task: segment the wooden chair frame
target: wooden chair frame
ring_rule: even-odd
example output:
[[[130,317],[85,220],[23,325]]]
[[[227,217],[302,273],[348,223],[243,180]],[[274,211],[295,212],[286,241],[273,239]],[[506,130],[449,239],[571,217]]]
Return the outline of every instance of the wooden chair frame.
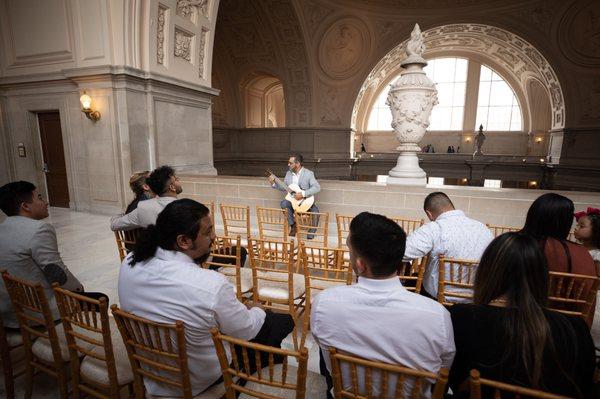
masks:
[[[54,288],[55,295],[69,349],[73,395],[76,399],[81,397],[81,393],[102,399],[119,399],[121,388],[127,386],[131,387],[131,382],[118,384],[117,372],[109,321],[107,299],[103,297],[97,300],[63,289],[55,283]],[[109,385],[105,385],[87,378],[79,373],[83,356],[96,359],[106,364]],[[103,348],[104,356],[90,349],[94,346]],[[80,345],[81,342],[87,343],[85,346]],[[74,327],[78,327],[79,331],[75,331]],[[81,333],[89,331],[89,335]],[[100,339],[94,338],[98,335]]]
[[[390,374],[394,375],[398,378],[395,389],[395,398],[404,398],[404,385],[406,378],[414,378],[414,384],[412,389],[410,398],[414,399],[421,398],[421,389],[424,379],[432,380],[436,381],[431,398],[434,399],[443,399],[449,373],[447,369],[440,369],[439,375],[431,372],[423,371],[386,363],[373,361],[340,352],[335,348],[329,348],[332,371],[332,376],[334,388],[334,395],[335,399],[349,398],[361,399],[382,398],[387,398],[389,379]],[[342,370],[342,365],[347,365],[350,369],[352,387],[352,391],[344,389],[344,384]],[[382,376],[379,388],[379,396],[373,396],[373,371],[379,372]],[[365,377],[364,386],[366,394],[360,392],[360,384],[358,378],[358,367],[365,368]]]
[[[218,267],[220,272],[228,276],[233,276],[235,280],[233,284],[235,288],[236,296],[240,302],[245,302],[246,298],[243,297],[251,292],[253,288],[249,288],[246,292],[242,290],[241,279],[242,281],[241,262],[241,240],[239,235],[234,238],[233,237],[217,236],[211,252],[212,257],[202,265],[205,268]],[[235,264],[220,262],[218,261],[219,258],[233,260]],[[233,273],[226,273],[223,269],[229,270],[233,268]],[[235,248],[235,254],[232,254],[232,248]]]
[[[120,230],[114,231],[117,247],[119,254],[121,263],[127,255],[133,248],[140,233],[141,229],[135,229],[126,231]]]
[[[415,219],[399,217],[388,217],[392,220],[398,224],[404,231],[407,235],[420,227],[424,224],[424,220],[422,219]]]
[[[350,224],[354,216],[337,214],[336,212],[336,224],[337,228],[338,246],[341,247],[346,247],[346,240],[350,230]]]
[[[14,384],[14,380],[25,373],[25,370],[22,370],[14,374],[12,361],[10,353],[14,350],[23,346],[22,342],[16,345],[10,345],[8,341],[8,333],[4,326],[2,317],[0,317],[0,357],[4,374],[4,382],[6,395],[7,399],[15,399]]]
[[[273,240],[250,239],[249,246],[256,249],[249,252],[253,281],[253,302],[262,303],[264,307],[292,315],[295,326],[292,334],[295,350],[300,347],[297,340],[297,331],[299,319],[305,310],[306,298],[306,289],[299,297],[294,297],[294,270],[295,258],[294,254],[295,248],[294,241],[284,242]],[[267,285],[287,286],[288,294],[286,299],[275,298],[261,295],[260,290],[262,285]],[[302,327],[301,345],[303,345],[307,328]],[[303,327],[308,324],[307,317],[304,317]]]
[[[404,262],[401,267],[398,273],[398,277],[403,285],[403,287],[409,291],[414,292],[420,294],[421,291],[423,278],[425,269],[429,259],[428,254],[423,257],[418,259],[415,259],[410,262]],[[412,284],[406,284],[414,281],[415,285],[413,288]]]
[[[289,226],[286,209],[278,208],[256,207],[256,213],[259,231],[259,239],[275,239],[286,242],[288,241]]]
[[[598,289],[600,288],[600,278],[594,276],[556,272],[549,272],[548,297],[548,308],[566,314],[577,315],[587,319],[595,310],[592,306],[596,298]]]
[[[469,383],[470,389],[470,399],[482,399],[481,387],[484,386],[494,389],[494,398],[500,398],[502,392],[514,394],[515,398],[519,399],[522,395],[528,398],[549,399],[568,399],[567,397],[529,388],[509,384],[487,379],[481,378],[478,370],[473,369],[470,373]]]
[[[471,294],[455,292],[451,292],[446,289],[449,286],[461,289],[473,289],[474,280],[479,261],[447,258],[440,255],[438,266],[438,288],[437,301],[444,305],[452,305],[453,301],[448,301],[447,297],[472,300],[473,296],[472,291]]]
[[[320,291],[325,289],[314,284],[316,282],[323,282],[340,283],[340,285],[348,285],[352,284],[352,270],[348,262],[345,261],[344,255],[348,253],[347,249],[316,246],[312,246],[301,243],[299,244],[300,262],[305,277],[306,297],[307,306],[310,306],[313,294],[313,290]]]
[[[223,224],[224,236],[236,237],[238,234],[248,240],[251,238],[250,219],[250,207],[248,206],[220,204],[220,210]]]
[[[1,273],[20,326],[25,351],[25,398],[30,399],[32,395],[34,371],[39,370],[49,375],[57,381],[61,399],[68,399],[68,376],[65,362],[63,361],[53,316],[44,289],[41,284],[33,284],[29,282],[15,277],[5,271]],[[32,353],[33,340],[41,338],[48,339],[53,357],[53,362],[47,362]]]
[[[519,227],[512,227],[496,225],[486,224],[486,225],[491,231],[493,236],[496,237],[504,233],[509,232],[516,232],[521,230],[521,228]]]
[[[296,351],[287,350],[242,340],[221,334],[214,327],[211,331],[224,379],[227,399],[236,399],[236,393],[244,394],[263,399],[276,399],[272,396],[250,389],[237,382],[242,381],[252,382],[277,388],[289,389],[296,392],[296,399],[304,399],[306,394],[306,386],[308,355],[308,350],[304,347]],[[287,380],[289,365],[288,358],[295,358],[298,362],[296,384],[291,383]],[[277,357],[283,357],[281,379],[274,372]],[[249,349],[255,351],[256,373],[251,373]],[[225,347],[225,343],[229,344],[232,361],[229,365]],[[268,354],[267,364],[263,367],[260,352]],[[241,348],[242,353],[241,360],[236,352],[236,347]]]
[[[184,399],[193,399],[186,347],[186,342],[183,321],[177,321],[173,324],[157,323],[121,310],[116,305],[112,305],[111,310],[126,347],[134,377],[134,390],[136,399],[145,399],[144,378],[149,378],[158,382],[181,389]],[[164,373],[172,374],[175,378],[169,378],[154,371],[159,370]],[[163,358],[167,362],[161,363],[156,358]],[[174,346],[171,337],[176,338]]]
[[[322,212],[295,212],[295,218],[297,230],[296,235],[298,242],[313,243],[317,243],[324,246],[328,246],[329,218],[329,214]],[[314,236],[310,240],[308,236]],[[312,232],[309,230],[315,230]]]

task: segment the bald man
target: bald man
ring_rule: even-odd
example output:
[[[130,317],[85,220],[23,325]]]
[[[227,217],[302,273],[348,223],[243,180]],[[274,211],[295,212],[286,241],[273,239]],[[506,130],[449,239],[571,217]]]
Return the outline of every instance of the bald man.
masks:
[[[487,226],[480,222],[466,217],[463,211],[456,210],[450,198],[444,192],[433,192],[426,197],[424,203],[424,211],[431,222],[424,225],[407,236],[405,260],[417,259],[429,254],[429,258],[423,277],[423,293],[436,299],[438,291],[438,279],[439,257],[443,256],[449,258],[468,260],[479,260],[483,252],[494,237]],[[465,289],[454,289],[454,291],[461,292]]]

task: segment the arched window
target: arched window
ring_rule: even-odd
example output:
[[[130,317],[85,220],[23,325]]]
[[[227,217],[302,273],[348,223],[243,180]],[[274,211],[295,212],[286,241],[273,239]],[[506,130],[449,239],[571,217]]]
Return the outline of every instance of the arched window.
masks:
[[[244,93],[245,101],[246,119],[245,124],[247,128],[274,127],[285,127],[285,103],[283,86],[280,80],[273,76],[269,75],[261,75],[251,80],[245,87]]]
[[[465,110],[470,103],[466,97],[467,85],[477,85],[479,96],[476,104],[477,110],[476,127],[483,123],[485,131],[522,131],[521,112],[517,97],[511,87],[501,76],[485,65],[481,65],[480,76],[478,81],[468,76],[469,60],[464,58],[446,57],[428,60],[428,64],[424,69],[427,75],[436,85],[439,103],[433,108],[428,131],[459,131],[463,130],[472,131],[476,126],[465,126],[472,124],[473,120],[469,123],[464,120]],[[389,107],[386,102],[390,87],[388,84],[381,92],[374,104],[369,115],[367,131],[391,131],[392,116]],[[471,110],[476,105],[473,99]],[[394,77],[393,82],[398,78]]]

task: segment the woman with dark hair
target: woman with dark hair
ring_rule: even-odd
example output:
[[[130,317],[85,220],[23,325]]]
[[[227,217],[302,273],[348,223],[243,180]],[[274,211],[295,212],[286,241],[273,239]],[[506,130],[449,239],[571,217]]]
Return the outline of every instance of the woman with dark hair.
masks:
[[[523,231],[529,234],[536,239],[546,257],[550,271],[571,273],[596,276],[596,270],[592,259],[586,248],[579,244],[567,240],[574,219],[574,203],[566,197],[555,193],[547,193],[537,198],[532,204],[528,211]]]
[[[482,377],[577,398],[590,398],[595,364],[593,342],[587,326],[581,317],[569,316],[546,309],[548,284],[548,270],[545,258],[536,240],[526,233],[504,233],[493,240],[482,256],[474,284],[474,304],[456,304],[450,308],[454,330],[456,354],[450,373],[449,384],[455,394],[463,390],[471,368],[480,370]]]

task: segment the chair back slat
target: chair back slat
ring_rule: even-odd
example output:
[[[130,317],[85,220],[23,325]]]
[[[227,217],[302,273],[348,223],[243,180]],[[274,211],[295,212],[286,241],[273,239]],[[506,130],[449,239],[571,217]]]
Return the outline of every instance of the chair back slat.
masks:
[[[258,390],[263,386],[285,390],[284,398],[295,392],[296,399],[304,399],[306,391],[306,381],[308,357],[308,350],[304,347],[295,351],[283,349],[242,340],[221,334],[217,329],[213,328],[211,332],[219,360],[225,384],[227,399],[235,399],[240,393],[259,398],[270,399],[275,397]],[[297,365],[292,371],[289,359],[294,359]],[[231,353],[231,363],[228,361],[227,352]],[[254,356],[249,356],[249,351],[254,352]],[[252,389],[248,388],[249,383],[253,383]],[[295,372],[295,379],[291,378],[293,372]],[[244,379],[245,383],[240,384]]]
[[[443,399],[448,378],[448,370],[442,368],[438,374],[434,373],[381,362],[372,361],[342,352],[335,348],[330,348],[329,352],[332,368],[332,374],[334,389],[334,397],[339,398],[353,398],[357,399],[372,398],[421,398],[430,387],[431,383],[435,383],[431,399]]]
[[[438,276],[438,290],[437,301],[445,305],[450,305],[457,302],[472,302],[473,294],[473,286],[479,261],[475,260],[467,260],[447,258],[440,255],[439,259]]]
[[[305,284],[307,292],[307,301],[315,294],[331,286],[338,285],[350,285],[352,282],[352,270],[345,258],[349,257],[348,250],[341,248],[334,248],[315,246],[299,243],[300,262],[305,276]]]
[[[283,241],[288,241],[289,225],[287,217],[287,210],[279,208],[273,208],[257,207],[256,210],[259,232],[259,239],[271,239]]]
[[[408,290],[416,293],[420,293],[422,285],[423,278],[424,272],[429,258],[428,254],[423,257],[418,259],[415,259],[410,262],[404,262],[398,271],[398,275],[401,282],[404,287]]]
[[[236,237],[217,236],[212,248],[209,259],[202,266],[205,268],[218,269],[219,272],[227,276],[228,280],[234,285],[237,299],[243,302],[243,296],[251,289],[247,288],[245,292],[242,286],[241,261],[241,240],[239,235]]]
[[[132,251],[138,237],[142,229],[133,229],[135,230],[122,231],[118,230],[114,232],[118,251],[121,263],[128,253]]]
[[[549,399],[567,399],[567,397],[543,391],[521,386],[513,385],[497,381],[481,378],[478,370],[473,369],[470,373],[469,383],[470,391],[470,399],[480,399],[483,397],[488,397],[501,398],[505,397],[524,398]],[[482,395],[482,388],[485,388],[485,395]]]
[[[424,220],[422,219],[414,219],[399,217],[390,217],[390,219],[397,223],[404,231],[407,235],[409,234],[420,227],[424,224]]]
[[[250,221],[250,210],[249,206],[228,205],[220,204],[220,208],[224,231],[224,235],[232,237],[239,235],[247,239],[251,238]]]
[[[592,306],[596,297],[600,284],[600,279],[594,276],[555,272],[549,272],[548,308],[554,310],[567,314],[578,315],[586,319],[590,316],[590,313],[596,311]]]
[[[336,221],[338,241],[338,247],[346,247],[346,240],[349,234],[350,228],[350,224],[354,216],[336,214]]]
[[[496,237],[507,232],[516,232],[521,230],[521,228],[519,227],[510,227],[506,226],[494,225],[486,224],[486,226],[490,229],[493,236]]]
[[[147,378],[180,389],[182,393],[182,397],[186,399],[192,399],[192,392],[188,365],[183,322],[177,321],[173,324],[157,323],[119,309],[116,305],[112,305],[111,310],[126,347],[134,376],[134,386],[136,397],[144,398],[144,388],[143,379]]]
[[[328,244],[329,213],[309,212],[295,212],[296,227],[297,229],[296,235],[298,242],[303,242],[325,246],[329,245]]]

